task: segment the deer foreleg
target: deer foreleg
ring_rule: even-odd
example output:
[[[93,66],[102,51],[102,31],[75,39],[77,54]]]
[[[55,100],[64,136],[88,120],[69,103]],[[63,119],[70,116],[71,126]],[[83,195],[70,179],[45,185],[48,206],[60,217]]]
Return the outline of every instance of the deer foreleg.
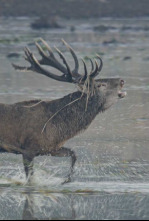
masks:
[[[70,149],[64,147],[63,146],[60,150],[52,152],[51,155],[55,157],[71,157],[72,162],[71,163],[70,173],[69,173],[67,178],[65,182],[63,184],[71,182],[71,178],[74,172],[74,168],[77,158],[75,154],[75,152]]]
[[[24,168],[26,175],[28,185],[29,184],[31,184],[33,175],[34,174],[33,165],[34,165],[33,162],[33,158],[25,156],[24,154],[23,156],[23,160]]]
[[[6,152],[15,153],[18,154],[16,153],[20,154],[23,154],[23,150],[20,148],[7,143],[5,143],[5,142],[0,140],[0,146],[1,152]]]

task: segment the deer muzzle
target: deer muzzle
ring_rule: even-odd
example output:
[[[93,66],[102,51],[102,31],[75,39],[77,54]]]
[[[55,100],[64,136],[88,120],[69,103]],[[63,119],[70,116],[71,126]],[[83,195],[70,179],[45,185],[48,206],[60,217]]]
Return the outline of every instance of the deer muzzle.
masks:
[[[127,94],[127,92],[123,92],[122,89],[124,85],[124,80],[120,80],[120,90],[118,92],[118,96],[120,99],[124,98]]]

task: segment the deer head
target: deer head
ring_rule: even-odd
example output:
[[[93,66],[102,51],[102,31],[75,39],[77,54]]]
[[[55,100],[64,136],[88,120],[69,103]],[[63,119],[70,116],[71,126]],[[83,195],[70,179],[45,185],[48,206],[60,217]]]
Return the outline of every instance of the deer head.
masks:
[[[79,62],[77,57],[73,49],[63,40],[62,41],[70,52],[74,60],[75,66],[74,70],[71,69],[64,55],[59,49],[55,47],[55,49],[58,54],[63,62],[63,65],[58,61],[49,45],[43,39],[39,39],[41,40],[35,43],[40,55],[42,56],[41,60],[38,60],[30,50],[27,46],[24,50],[25,54],[25,60],[30,63],[30,67],[24,67],[12,64],[16,70],[25,71],[33,71],[59,81],[72,83],[78,85],[80,90],[84,93],[87,93],[89,97],[95,95],[105,97],[106,103],[105,110],[109,107],[114,103],[116,99],[125,97],[126,93],[121,91],[124,84],[124,81],[118,78],[104,79],[95,79],[101,71],[103,66],[103,62],[98,53],[93,63],[93,60],[89,58],[91,65],[91,69],[92,70],[88,71],[87,66],[84,60],[82,59],[83,64],[84,68],[84,73],[83,75],[79,73]],[[62,74],[61,76],[53,74],[51,71],[44,68],[43,65],[47,65],[59,70]],[[42,49],[41,44],[43,45],[48,53],[47,53]],[[99,60],[100,64],[96,61]]]

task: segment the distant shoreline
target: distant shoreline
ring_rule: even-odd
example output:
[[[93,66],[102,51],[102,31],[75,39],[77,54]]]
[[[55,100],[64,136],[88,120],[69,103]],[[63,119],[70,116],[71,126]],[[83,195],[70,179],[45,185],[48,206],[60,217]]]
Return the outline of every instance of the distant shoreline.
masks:
[[[37,0],[0,0],[0,16],[23,17],[35,17],[35,16],[39,17],[43,15],[49,17],[53,16],[57,16],[70,19],[73,18],[97,18],[95,17],[102,18],[134,18],[149,17],[149,0],[92,0]]]

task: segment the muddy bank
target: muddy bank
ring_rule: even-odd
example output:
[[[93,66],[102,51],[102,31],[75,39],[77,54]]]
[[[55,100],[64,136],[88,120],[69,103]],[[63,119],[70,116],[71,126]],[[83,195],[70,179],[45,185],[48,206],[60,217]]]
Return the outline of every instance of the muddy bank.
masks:
[[[100,17],[140,17],[149,16],[149,1],[147,0],[90,0],[35,0],[10,0],[12,1],[6,0],[0,0],[0,15],[3,16],[39,16],[43,15],[50,16],[57,15],[61,17],[70,18],[79,18]]]

